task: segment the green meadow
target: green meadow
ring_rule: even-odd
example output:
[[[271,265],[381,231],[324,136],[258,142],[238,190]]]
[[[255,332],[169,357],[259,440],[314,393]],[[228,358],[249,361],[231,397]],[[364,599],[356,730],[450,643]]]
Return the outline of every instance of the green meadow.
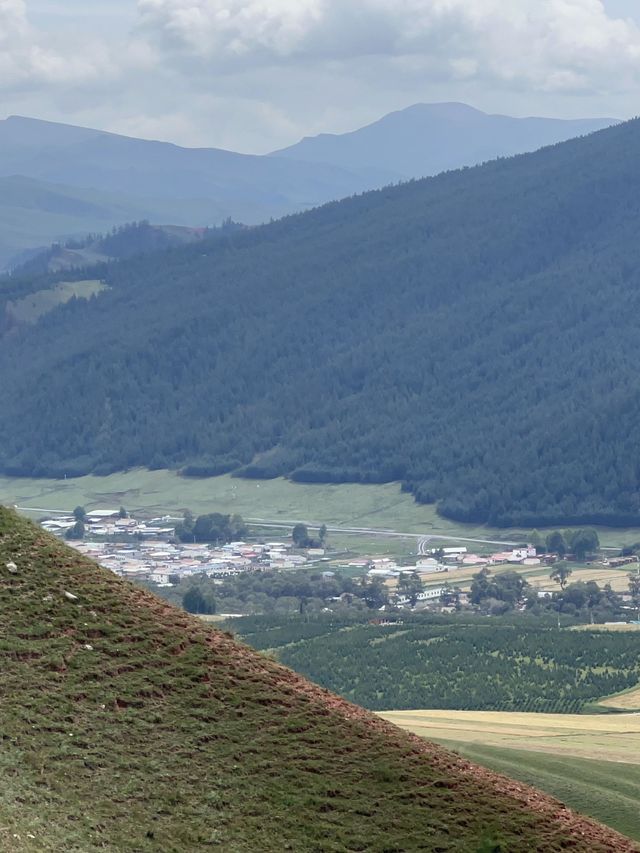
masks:
[[[497,541],[514,542],[526,540],[531,531],[520,529],[497,529],[479,525],[460,524],[438,516],[434,505],[418,505],[410,495],[402,492],[398,483],[381,485],[335,484],[312,485],[293,483],[283,478],[265,481],[245,480],[228,475],[212,478],[183,478],[176,471],[137,469],[102,477],[91,476],[64,480],[0,477],[0,503],[33,509],[32,516],[55,510],[69,511],[79,504],[91,509],[123,505],[129,510],[154,514],[181,514],[186,508],[196,513],[216,511],[240,513],[244,518],[280,523],[285,527],[297,520],[338,527],[358,527],[381,531],[394,531],[417,535],[437,535],[465,539],[492,539]],[[621,529],[599,528],[602,545],[615,547],[640,541],[640,529]]]

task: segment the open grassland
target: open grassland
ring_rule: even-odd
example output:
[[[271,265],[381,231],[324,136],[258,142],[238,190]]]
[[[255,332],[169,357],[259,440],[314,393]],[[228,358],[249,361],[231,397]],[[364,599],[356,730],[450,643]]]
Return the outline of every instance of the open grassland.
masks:
[[[445,750],[415,738],[305,681],[299,676],[93,564],[18,516],[0,508],[0,709],[2,725],[0,751],[0,850],[17,853],[82,853],[97,849],[111,853],[197,853],[215,849],[230,853],[320,853],[414,851],[460,853],[501,850],[516,853],[633,853],[635,844],[596,823],[580,817],[547,796],[475,766]]]
[[[443,740],[542,752],[552,752],[557,755],[605,760],[640,765],[640,715],[626,714],[581,715],[507,712],[493,712],[427,710],[413,711],[383,712],[382,717],[420,736],[438,741]]]
[[[174,472],[137,469],[104,477],[91,476],[68,480],[0,478],[0,502],[56,510],[68,510],[79,504],[92,508],[123,503],[128,508],[160,513],[181,511],[187,507],[194,512],[216,511],[237,512],[245,517],[283,523],[300,520],[347,527],[363,527],[427,535],[431,532],[445,535],[483,538],[494,532],[479,526],[459,525],[438,517],[433,506],[419,505],[395,483],[384,485],[311,485],[294,483],[282,478],[265,481],[245,480],[227,475],[213,478],[184,478]],[[507,531],[507,539],[514,539],[513,532]]]
[[[437,711],[390,712],[380,715],[408,731],[451,748],[473,761],[544,790],[575,809],[591,816],[640,841],[640,715],[618,715],[588,716],[512,713]]]
[[[90,476],[74,479],[60,480],[0,477],[0,503],[44,510],[70,511],[79,504],[89,509],[123,504],[129,509],[159,514],[179,513],[187,508],[196,513],[215,511],[236,512],[249,519],[273,521],[288,525],[291,521],[300,520],[340,527],[357,527],[404,532],[419,535],[439,535],[464,539],[489,539],[508,542],[526,541],[531,530],[501,529],[455,523],[439,516],[433,505],[419,505],[395,483],[380,485],[312,485],[293,483],[282,478],[258,482],[225,476],[197,479],[180,477],[176,472],[136,469],[103,477]],[[616,547],[640,541],[640,529],[621,529],[599,528],[599,535],[603,546]],[[469,543],[470,550],[477,546]]]
[[[64,304],[74,298],[88,299],[105,289],[105,284],[98,280],[85,280],[72,282],[61,282],[52,288],[32,293],[21,299],[7,304],[7,310],[19,324],[32,324],[37,322],[40,318],[60,305]]]

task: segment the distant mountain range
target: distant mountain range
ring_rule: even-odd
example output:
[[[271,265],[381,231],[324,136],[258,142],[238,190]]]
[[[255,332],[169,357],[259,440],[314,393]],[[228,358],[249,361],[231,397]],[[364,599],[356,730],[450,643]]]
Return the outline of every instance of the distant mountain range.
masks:
[[[369,181],[376,174],[381,185],[392,181],[436,175],[441,172],[466,166],[472,166],[492,159],[533,151],[542,147],[594,132],[617,123],[616,119],[606,118],[567,120],[544,118],[517,118],[501,115],[490,115],[461,103],[437,103],[433,104],[417,104],[403,110],[394,112],[363,128],[344,134],[322,134],[304,139],[293,146],[274,152],[272,156],[319,164],[326,163],[366,176]]]
[[[136,468],[180,468],[187,476],[230,472],[259,479],[284,475],[301,482],[402,482],[405,488],[455,520],[505,526],[609,524],[629,527],[640,523],[640,386],[636,327],[640,309],[640,165],[640,121],[632,121],[537,152],[363,194],[263,226],[218,231],[203,241],[86,270],[23,280],[13,277],[0,290],[0,468],[10,475],[61,477]],[[72,299],[33,322],[30,297],[55,287],[62,282],[87,281],[91,298]]]
[[[228,217],[252,225],[403,179],[423,176],[497,157],[528,151],[612,124],[613,118],[565,122],[553,119],[514,119],[502,116],[490,116],[460,104],[415,105],[350,134],[318,136],[268,156],[245,155],[214,148],[189,149],[167,143],[141,140],[96,130],[13,116],[0,122],[0,269],[19,263],[23,252],[92,232],[105,232],[115,225],[145,219],[153,223],[202,227],[218,225]]]

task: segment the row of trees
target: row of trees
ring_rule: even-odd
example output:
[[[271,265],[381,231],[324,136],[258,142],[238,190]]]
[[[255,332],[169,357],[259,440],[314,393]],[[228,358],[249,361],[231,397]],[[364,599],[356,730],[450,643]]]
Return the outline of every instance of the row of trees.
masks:
[[[640,672],[636,638],[632,634],[558,630],[554,619],[526,614],[495,618],[489,627],[484,619],[465,614],[449,617],[402,615],[402,627],[362,624],[335,616],[300,619],[272,616],[234,622],[240,635],[257,648],[275,649],[280,660],[325,687],[373,710],[428,708],[563,712],[581,712],[587,703],[637,684]]]
[[[538,613],[550,610],[598,622],[604,622],[616,617],[628,617],[622,598],[607,584],[601,588],[595,581],[567,583],[573,571],[566,562],[560,561],[551,568],[550,577],[559,584],[561,590],[550,597],[539,597],[538,593],[523,576],[512,570],[493,575],[487,566],[473,576],[470,593],[470,602],[486,612],[501,613],[519,606]],[[631,571],[628,575],[628,587],[633,607],[640,613],[640,573]]]
[[[557,554],[561,559],[570,553],[580,561],[589,555],[594,555],[601,548],[597,532],[592,529],[579,529],[577,530],[554,531],[548,534],[544,540],[538,532],[534,530],[531,537],[531,543],[538,553],[547,552]]]
[[[333,611],[345,613],[373,611],[389,604],[389,591],[379,578],[370,579],[366,577],[357,579],[338,573],[328,576],[316,572],[302,571],[263,571],[254,573],[242,573],[217,582],[203,574],[182,579],[177,576],[170,577],[175,588],[162,588],[157,591],[173,603],[180,604],[191,613],[209,614],[217,611],[254,614],[278,612],[283,613],[318,613],[329,607]]]
[[[241,516],[236,514],[232,515],[226,515],[219,513],[213,513],[201,515],[195,518],[190,511],[186,511],[182,521],[175,528],[175,536],[182,542],[224,544],[244,538],[247,534],[247,528]]]

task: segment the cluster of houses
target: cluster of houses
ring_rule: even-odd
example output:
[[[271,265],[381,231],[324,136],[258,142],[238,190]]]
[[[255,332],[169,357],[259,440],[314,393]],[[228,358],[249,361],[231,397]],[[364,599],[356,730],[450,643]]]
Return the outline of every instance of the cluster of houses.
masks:
[[[111,537],[134,536],[144,539],[161,539],[173,536],[175,525],[170,517],[159,518],[144,522],[130,517],[121,517],[120,510],[101,509],[86,512],[83,520],[88,535],[99,537]],[[41,526],[48,531],[56,535],[63,536],[71,529],[75,527],[77,520],[74,515],[55,515],[57,517],[41,521]]]
[[[402,574],[416,572],[420,575],[434,575],[445,574],[458,568],[478,567],[479,568],[510,564],[532,567],[555,561],[556,555],[537,555],[535,547],[528,546],[485,556],[469,553],[466,547],[457,547],[445,548],[440,551],[432,550],[432,556],[421,556],[414,565],[406,566],[400,566],[395,562],[387,558],[373,560],[368,571],[369,577],[378,577],[384,579],[398,578]]]
[[[85,539],[78,541],[71,540],[69,544],[104,567],[123,577],[150,581],[159,585],[170,585],[178,579],[203,573],[210,577],[221,579],[244,572],[272,569],[291,569],[300,568],[324,556],[324,549],[314,549],[305,555],[293,552],[292,544],[283,542],[247,543],[240,541],[218,546],[194,543],[180,543],[175,541],[175,524],[177,520],[167,516],[147,521],[121,517],[118,510],[96,510],[85,514]],[[42,527],[55,535],[64,536],[76,523],[74,516],[62,516],[41,521]]]

